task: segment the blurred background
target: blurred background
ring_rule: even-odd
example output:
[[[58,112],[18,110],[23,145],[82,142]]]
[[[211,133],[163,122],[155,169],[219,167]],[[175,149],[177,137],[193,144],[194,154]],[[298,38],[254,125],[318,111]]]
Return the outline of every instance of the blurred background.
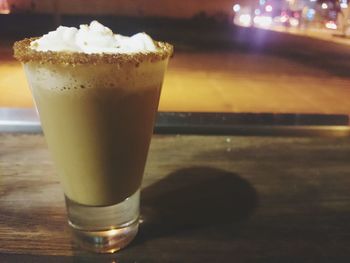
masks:
[[[155,39],[167,41],[175,45],[175,54],[169,65],[160,102],[160,111],[189,112],[277,113],[350,114],[350,10],[348,0],[191,0],[183,1],[165,0],[159,1],[151,0],[0,0],[0,107],[12,108],[32,108],[33,104],[21,65],[12,58],[12,46],[14,42],[25,37],[38,36],[55,29],[58,25],[75,26],[96,19],[116,32],[127,36],[144,30]]]

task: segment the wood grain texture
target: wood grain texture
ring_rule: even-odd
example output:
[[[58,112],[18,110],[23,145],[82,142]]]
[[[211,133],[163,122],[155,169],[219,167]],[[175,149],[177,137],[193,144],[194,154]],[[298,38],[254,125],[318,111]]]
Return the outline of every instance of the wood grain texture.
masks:
[[[143,183],[142,200],[143,223],[137,238],[127,249],[112,255],[95,255],[82,251],[70,242],[70,234],[66,222],[63,196],[42,135],[38,134],[0,134],[0,262],[114,262],[210,262],[350,262],[350,138],[324,138],[196,136],[154,136]]]

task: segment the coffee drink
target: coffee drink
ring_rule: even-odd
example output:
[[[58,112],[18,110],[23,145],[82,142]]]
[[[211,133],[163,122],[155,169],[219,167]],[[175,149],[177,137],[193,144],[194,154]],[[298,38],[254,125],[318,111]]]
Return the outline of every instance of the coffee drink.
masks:
[[[163,79],[169,58],[172,54],[173,48],[170,44],[154,41],[144,33],[139,33],[131,37],[126,37],[116,34],[94,20],[90,25],[81,25],[80,29],[64,27],[60,27],[40,38],[25,39],[14,44],[15,57],[23,63],[25,71],[40,117],[44,134],[65,194],[68,219],[76,240],[83,247],[96,252],[114,252],[126,246],[136,235],[138,228],[139,204],[140,188],[150,142],[152,135]]]

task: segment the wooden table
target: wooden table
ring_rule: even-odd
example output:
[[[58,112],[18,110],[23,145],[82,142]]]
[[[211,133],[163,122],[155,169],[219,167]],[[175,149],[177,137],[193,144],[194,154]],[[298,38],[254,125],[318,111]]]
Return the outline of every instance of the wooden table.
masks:
[[[70,233],[66,223],[63,195],[43,138],[42,134],[0,133],[0,262],[180,262],[350,262],[350,138],[318,137],[220,136],[174,135],[154,135],[143,184],[142,197],[143,222],[136,240],[126,249],[111,255],[96,255],[82,251],[71,243]]]

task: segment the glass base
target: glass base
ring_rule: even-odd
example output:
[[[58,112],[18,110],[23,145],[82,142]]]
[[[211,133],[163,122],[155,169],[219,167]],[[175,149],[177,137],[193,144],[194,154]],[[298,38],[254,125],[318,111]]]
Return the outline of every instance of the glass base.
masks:
[[[107,231],[85,231],[72,227],[75,242],[83,249],[98,253],[113,253],[125,247],[133,240],[136,235],[138,231],[138,219],[130,225],[122,228],[106,230]]]
[[[138,191],[122,202],[114,205],[108,206],[98,207],[81,205],[73,201],[66,197],[66,205],[68,217],[68,222],[72,230],[75,241],[79,245],[84,249],[99,253],[113,253],[123,248],[129,244],[137,234],[139,222],[139,207],[140,191]]]

